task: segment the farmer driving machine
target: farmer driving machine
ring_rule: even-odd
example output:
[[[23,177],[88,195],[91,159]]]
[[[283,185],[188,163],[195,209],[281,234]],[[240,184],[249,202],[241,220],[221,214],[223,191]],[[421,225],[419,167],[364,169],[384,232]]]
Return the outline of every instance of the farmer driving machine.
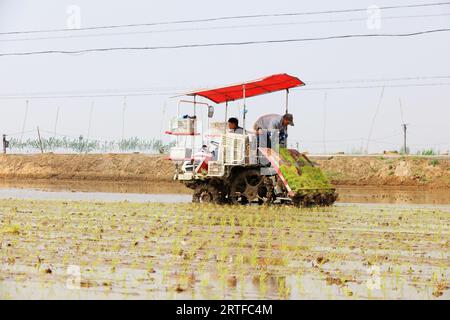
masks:
[[[254,96],[286,90],[286,114],[288,110],[289,89],[305,85],[302,81],[287,74],[278,74],[257,80],[219,88],[196,91],[184,94],[193,98],[192,100],[182,100],[178,102],[177,116],[171,120],[170,129],[166,133],[174,136],[177,142],[170,152],[170,158],[175,164],[176,169],[174,179],[182,182],[189,188],[194,189],[193,202],[226,204],[259,204],[288,203],[300,206],[328,206],[335,202],[337,194],[319,168],[315,166],[306,155],[296,150],[287,148],[287,134],[272,130],[261,130],[254,132],[245,129],[246,107],[246,99]],[[242,100],[243,108],[242,116],[243,128],[241,133],[230,132],[227,127],[227,121],[229,102]],[[218,104],[224,104],[225,121],[213,123],[214,107],[208,103],[197,101],[198,96]],[[198,121],[200,113],[207,111],[207,122],[205,130],[204,122]],[[192,106],[192,114],[183,114],[180,109],[185,105]]]

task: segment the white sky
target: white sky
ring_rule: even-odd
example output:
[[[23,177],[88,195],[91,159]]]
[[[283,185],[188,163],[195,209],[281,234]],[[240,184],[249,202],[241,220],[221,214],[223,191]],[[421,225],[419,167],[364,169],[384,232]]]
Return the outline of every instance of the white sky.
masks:
[[[21,132],[27,96],[74,95],[147,89],[157,92],[182,92],[200,87],[234,83],[276,73],[289,73],[302,79],[308,85],[290,94],[290,109],[295,118],[296,126],[288,132],[290,141],[300,141],[303,150],[317,153],[355,150],[366,146],[369,133],[382,88],[327,90],[310,90],[326,87],[439,83],[450,84],[450,32],[403,38],[367,38],[230,47],[219,47],[150,51],[124,51],[70,55],[55,54],[51,55],[0,57],[0,134]],[[304,22],[338,19],[367,19],[367,13],[327,14],[321,15],[224,21],[205,23],[75,32],[15,35],[0,35],[0,53],[63,49],[70,50],[107,47],[164,45],[299,38],[347,34],[402,33],[450,27],[450,5],[429,8],[386,10],[382,11],[381,30],[369,30],[365,20],[334,23],[300,23]],[[69,4],[81,7],[81,27],[209,18],[226,16],[365,8],[371,5],[385,6],[439,2],[434,0],[384,1],[252,1],[132,1],[0,0],[0,32],[25,30],[66,28],[68,16],[66,11]],[[402,143],[399,98],[402,102],[404,121],[409,124],[408,141],[412,150],[433,148],[445,151],[450,149],[450,86],[386,87],[379,111],[375,119],[369,152],[398,149]],[[89,98],[30,99],[26,130],[32,130],[38,126],[49,136],[55,128],[56,109],[60,107],[56,132],[75,136],[87,134],[91,105],[94,104],[90,134],[92,138],[122,138],[123,97]],[[125,137],[159,138],[170,116],[176,112],[176,100],[167,100],[168,96],[128,97],[125,115]],[[281,113],[284,109],[284,94],[278,93],[248,100],[248,127],[262,113]],[[445,76],[449,78],[408,81],[390,81],[373,83],[313,84],[319,81],[416,77]],[[5,40],[74,35],[101,34],[96,37],[10,41]],[[200,30],[130,34],[135,31],[164,31],[184,28],[204,28]],[[392,19],[388,16],[437,15],[441,16]],[[253,27],[249,25],[294,23],[289,25]],[[230,106],[231,114],[238,115],[238,104]],[[216,106],[217,118],[222,119],[222,106]],[[220,26],[248,26],[242,28],[216,29]],[[12,95],[22,97],[18,99],[4,99]],[[109,33],[129,33],[124,35],[104,35]],[[327,103],[324,109],[324,94],[327,93]],[[168,108],[163,118],[164,103]]]

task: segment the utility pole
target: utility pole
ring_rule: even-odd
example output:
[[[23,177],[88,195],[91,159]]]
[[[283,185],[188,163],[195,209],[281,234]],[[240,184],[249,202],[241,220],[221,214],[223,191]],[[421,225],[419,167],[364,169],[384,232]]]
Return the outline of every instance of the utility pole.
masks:
[[[22,142],[23,136],[25,129],[28,112],[29,106],[29,102],[30,101],[26,100],[26,105],[24,117],[22,128],[20,139],[20,142]]]
[[[7,141],[6,136],[6,134],[3,134],[3,153],[6,154],[7,150],[7,149],[9,146],[9,141]]]
[[[381,91],[375,113],[373,117],[372,122],[370,128],[369,134],[367,139],[366,152],[368,155],[369,153],[369,145],[371,141],[371,138],[375,122],[377,116],[383,99],[385,87],[383,86]]]
[[[326,117],[327,99],[327,92],[325,92],[324,96],[323,113],[323,150],[324,154],[327,154],[326,141]]]
[[[399,98],[399,104],[401,119],[402,123],[401,127],[402,126],[404,138],[403,145],[403,152],[404,154],[408,154],[409,153],[407,147],[406,137],[407,133],[407,125],[404,121],[403,116],[403,110],[401,98]]]
[[[87,145],[89,142],[89,141],[91,129],[92,115],[94,107],[94,101],[93,103],[92,101],[90,110],[89,114],[89,118],[88,127],[86,143]],[[85,150],[86,154],[88,153],[88,149]]]
[[[37,130],[39,142],[39,146],[40,146],[41,153],[44,153],[43,146],[40,133],[39,126],[37,126]]]
[[[125,136],[125,111],[127,106],[127,102],[126,101],[127,97],[125,95],[124,97],[123,103],[122,122],[122,141],[124,140]]]
[[[59,114],[60,106],[58,106],[56,111],[56,115],[54,127],[54,137],[56,140],[57,130],[57,124],[59,116]]]
[[[94,106],[94,102],[92,102],[91,105],[89,115],[88,128],[87,135],[87,139],[88,141],[90,137],[91,125],[92,121],[92,117]]]
[[[404,138],[403,151],[406,154],[408,154],[406,138],[407,130],[407,124],[402,124]]]
[[[164,122],[166,109],[167,105],[167,102],[164,102],[162,113],[162,119],[160,129],[160,133],[159,140],[163,141],[162,140],[162,135]]]

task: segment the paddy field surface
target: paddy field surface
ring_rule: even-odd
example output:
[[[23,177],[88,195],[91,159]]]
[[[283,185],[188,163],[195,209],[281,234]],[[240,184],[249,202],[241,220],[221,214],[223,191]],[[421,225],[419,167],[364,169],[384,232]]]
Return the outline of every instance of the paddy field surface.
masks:
[[[206,205],[183,203],[83,201],[61,200],[1,199],[0,207],[0,299],[89,299],[138,299],[261,299],[449,299],[450,250],[450,206],[422,206],[375,204],[342,204],[327,208],[302,209],[286,206],[247,206],[243,207]]]

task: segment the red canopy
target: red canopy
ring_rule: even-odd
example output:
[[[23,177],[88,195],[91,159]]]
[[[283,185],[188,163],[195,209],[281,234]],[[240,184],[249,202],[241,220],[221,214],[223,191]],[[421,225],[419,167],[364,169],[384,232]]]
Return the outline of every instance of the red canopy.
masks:
[[[245,96],[246,98],[287,89],[304,85],[304,83],[298,78],[285,74],[278,74],[252,81],[243,83],[220,88],[202,90],[188,93],[189,96],[201,96],[210,100],[218,104],[230,101],[238,100],[244,98],[244,86],[245,88]]]

